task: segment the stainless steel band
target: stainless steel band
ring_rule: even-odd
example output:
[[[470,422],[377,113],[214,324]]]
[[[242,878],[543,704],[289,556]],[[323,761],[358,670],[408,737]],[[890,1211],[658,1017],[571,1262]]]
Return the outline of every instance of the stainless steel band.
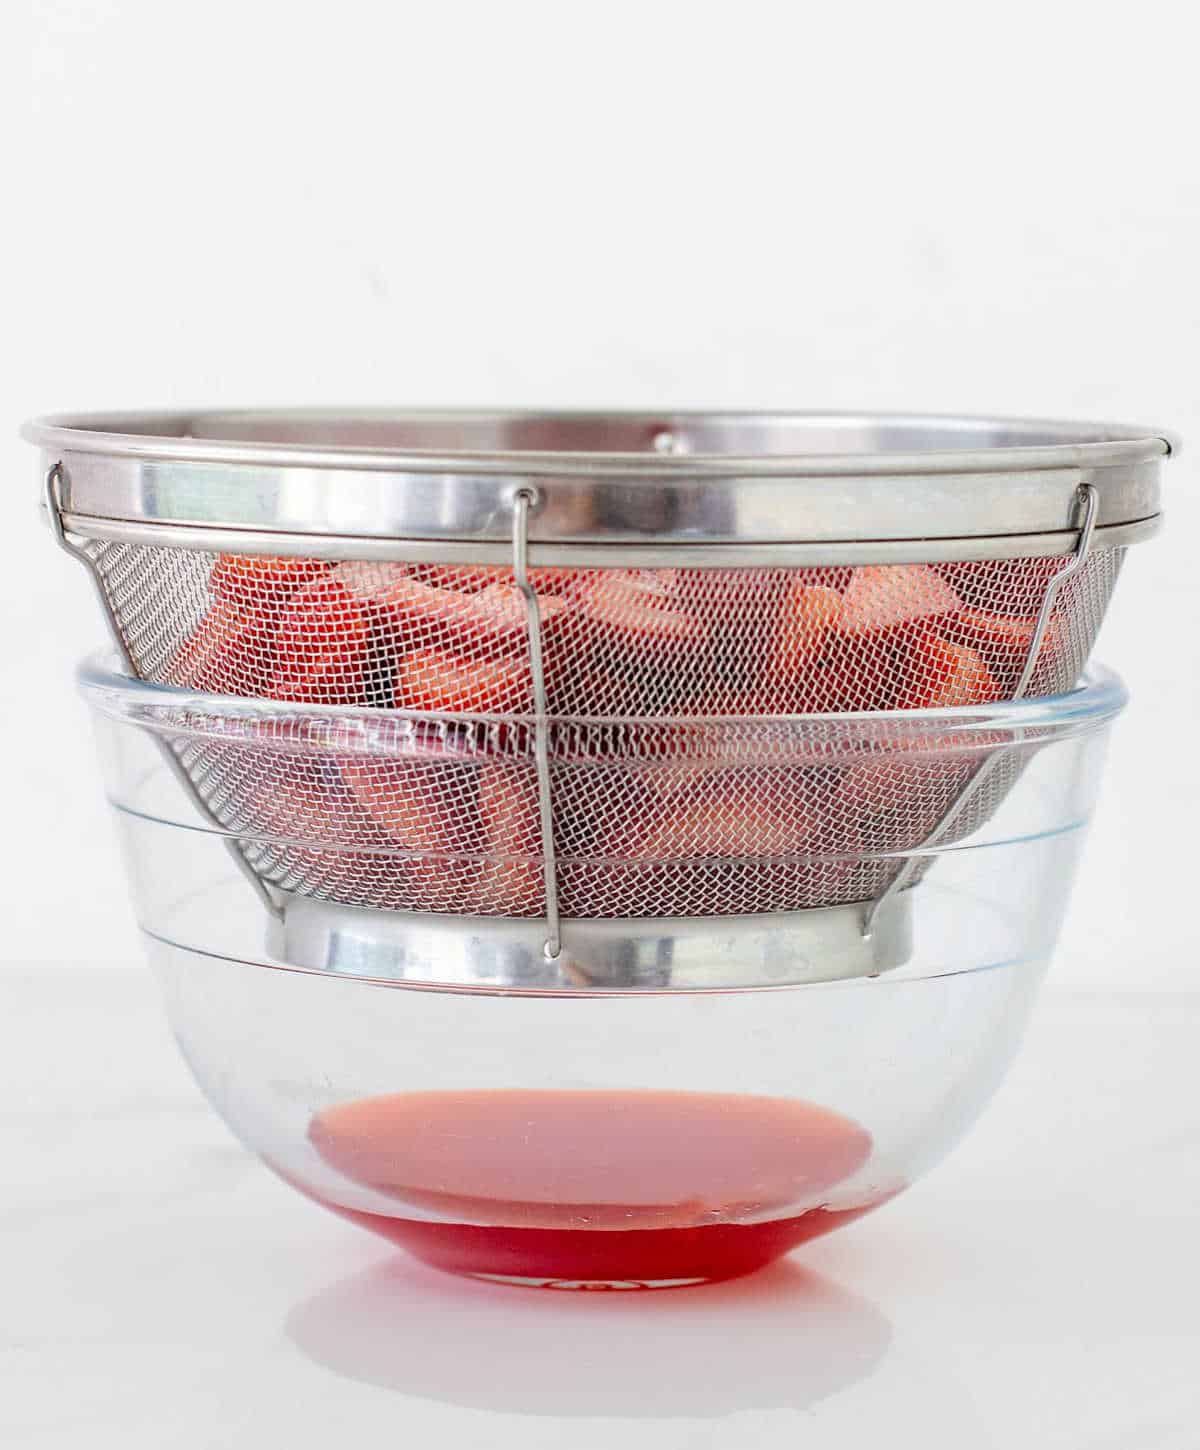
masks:
[[[562,949],[555,958],[545,954],[546,920],[386,913],[281,893],[283,912],[269,923],[268,941],[274,965],[299,970],[330,972],[390,983],[545,994],[750,989],[842,980],[883,973],[906,963],[912,951],[912,892],[903,892],[884,903],[870,937],[863,936],[861,906],[853,905],[735,918],[564,921]]]
[[[537,493],[528,521],[530,563],[653,563],[665,556],[678,565],[845,562],[1052,554],[1073,548],[1077,490],[1086,483],[1097,491],[1097,548],[1129,543],[1154,531],[1160,509],[1159,472],[1172,444],[1161,435],[1114,427],[961,419],[831,418],[817,415],[672,415],[655,426],[648,415],[614,414],[589,418],[591,427],[628,442],[645,434],[644,452],[400,451],[386,443],[394,435],[432,442],[429,430],[469,442],[508,436],[570,440],[581,432],[580,415],[483,415],[395,414],[375,421],[379,445],[288,442],[293,435],[358,439],[353,415],[284,415],[202,415],[45,421],[25,429],[45,454],[45,466],[61,465],[64,524],[75,534],[186,547],[368,558],[396,554],[442,561],[502,562],[509,557],[514,499],[523,489]]]

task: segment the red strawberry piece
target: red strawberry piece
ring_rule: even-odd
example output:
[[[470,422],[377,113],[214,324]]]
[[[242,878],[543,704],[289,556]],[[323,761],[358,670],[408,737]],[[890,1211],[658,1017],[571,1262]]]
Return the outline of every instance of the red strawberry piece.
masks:
[[[648,650],[697,643],[705,634],[705,627],[692,613],[671,607],[673,571],[632,571],[616,570],[597,573],[580,588],[579,599],[588,622],[600,631],[614,633]]]
[[[397,646],[446,648],[450,650],[519,650],[527,637],[527,614],[524,596],[514,584],[492,582],[473,594],[433,587],[413,577],[403,576],[392,579],[381,591],[371,596],[373,605],[390,615]],[[568,607],[565,601],[551,595],[539,600],[543,629]]]
[[[842,612],[837,627],[842,634],[851,635],[887,630],[927,617],[953,612],[961,606],[957,594],[931,567],[918,565],[875,565],[856,568],[844,594]]]
[[[247,828],[254,834],[297,848],[303,845],[332,852],[351,846],[378,844],[382,839],[370,823],[363,820],[335,768],[326,763],[318,764],[286,748],[277,751],[264,743],[248,748],[230,747],[230,760],[240,762],[240,777],[246,784]]]
[[[217,597],[178,653],[168,672],[168,678],[173,683],[209,692],[243,695],[264,694],[271,648],[271,625],[262,612],[227,598]]]
[[[494,583],[512,582],[512,568],[507,566],[437,564],[433,565],[416,566],[411,572],[421,582],[434,587],[466,594],[473,594]]]
[[[573,870],[568,878],[571,889],[570,909],[581,914],[612,909],[610,902],[635,899],[639,915],[690,915],[700,900],[721,912],[735,914],[826,903],[837,897],[858,858],[807,860],[805,854],[829,855],[819,815],[806,809],[802,789],[782,771],[774,782],[764,782],[758,771],[729,772],[716,782],[644,802],[635,820],[607,841],[597,841],[596,855],[604,858],[586,870]]]
[[[947,619],[943,626],[944,634],[953,642],[968,645],[979,649],[987,655],[998,657],[1004,666],[1022,663],[1028,654],[1036,623],[1034,618],[997,615],[981,610],[963,609]]]
[[[561,596],[571,596],[581,588],[587,576],[580,570],[569,567],[550,566],[531,569],[529,578],[538,595],[551,594]]]
[[[469,796],[473,767],[446,760],[368,756],[348,756],[340,761],[341,775],[352,794],[384,832],[408,851],[438,855],[469,852],[478,849],[477,827],[473,811],[466,808],[464,802]]]
[[[523,656],[500,660],[469,659],[439,651],[426,650],[397,661],[394,685],[394,703],[397,708],[418,711],[477,714],[525,712],[532,708],[532,679],[528,659]]]
[[[243,602],[255,607],[269,607],[274,604],[280,604],[297,588],[328,572],[330,566],[322,561],[308,558],[250,555],[222,553],[217,558],[210,573],[209,586],[214,596]]]
[[[767,682],[773,696],[774,710],[768,713],[791,714],[838,713],[892,708],[906,678],[905,659],[912,642],[911,625],[847,636],[835,627],[826,632],[824,653],[821,658],[791,673],[769,676]]]
[[[779,612],[776,636],[768,670],[775,677],[790,678],[807,673],[823,656],[830,631],[836,628],[843,614],[843,598],[836,590],[819,586],[806,586],[798,581],[791,586]]]
[[[927,709],[957,707],[997,701],[1001,694],[1000,687],[978,651],[966,646],[957,645],[934,635],[923,635],[917,641],[910,654],[910,674],[908,687],[897,707],[901,709]]]
[[[340,580],[328,575],[314,581],[294,593],[281,618],[276,643],[275,666],[267,691],[273,698],[304,703],[339,704],[361,704],[365,698],[365,670],[369,641],[369,625],[367,612]]]
[[[483,638],[492,633],[501,640],[515,636],[525,641],[528,631],[528,610],[526,598],[519,587],[511,583],[493,583],[484,588],[473,600],[481,614],[478,626],[472,618],[472,625]],[[570,607],[564,599],[554,595],[537,595],[540,625],[543,635],[553,630],[555,623]]]
[[[659,703],[658,713],[692,715],[711,707],[718,714],[737,714],[741,697],[753,693],[769,658],[777,617],[787,596],[789,579],[797,577],[794,571],[758,568],[732,569],[678,569],[664,601],[667,607],[695,620],[698,645],[678,652],[668,672],[676,688],[667,691],[664,679],[654,679]]]
[[[683,796],[668,797],[663,808],[650,821],[628,832],[620,855],[631,860],[660,861],[788,855],[799,851],[815,829],[813,819],[797,808],[796,803],[765,792],[755,779],[737,779],[731,771],[716,788],[711,783]]]
[[[380,572],[368,577],[364,570],[362,576],[364,584],[370,579],[372,588],[370,596],[372,603],[387,609],[400,618],[414,617],[418,620],[441,622],[454,618],[457,613],[469,608],[470,597],[457,591],[436,587],[414,577],[409,573],[394,572],[385,577]]]
[[[413,567],[410,571],[419,581],[436,587],[468,594],[477,593],[492,585],[515,585],[514,569],[508,565],[428,565]],[[529,571],[530,580],[539,595],[567,595],[577,588],[584,576],[579,569],[555,566],[534,568]]]
[[[926,840],[948,810],[970,775],[970,765],[944,753],[904,760],[902,756],[890,754],[882,759],[868,757],[846,769],[830,806],[830,829],[839,834],[857,834],[867,852],[874,854],[908,852]]]
[[[479,809],[485,843],[479,882],[480,910],[511,916],[541,915],[545,906],[538,787],[535,773],[529,766],[486,763],[479,772]]]
[[[949,618],[941,627],[945,637],[954,642],[977,649],[992,670],[1014,685],[1028,658],[1037,619],[991,614],[981,610],[964,609]],[[1043,637],[1038,655],[1039,665],[1044,667],[1062,654],[1064,646],[1065,627],[1062,619],[1052,619]]]
[[[347,561],[333,566],[333,576],[359,601],[371,606],[383,600],[389,589],[399,581],[408,579],[411,575],[411,568],[407,564],[390,561]]]

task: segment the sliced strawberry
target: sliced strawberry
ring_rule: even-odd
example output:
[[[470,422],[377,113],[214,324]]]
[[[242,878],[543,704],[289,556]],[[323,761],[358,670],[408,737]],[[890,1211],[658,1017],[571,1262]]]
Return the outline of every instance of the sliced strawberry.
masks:
[[[340,761],[342,777],[350,791],[385,834],[409,851],[437,855],[479,849],[473,813],[463,808],[464,797],[469,793],[469,769],[452,761],[349,756]]]
[[[976,647],[986,654],[998,656],[1006,666],[1022,661],[1027,657],[1036,624],[1035,618],[996,615],[984,611],[964,608],[948,618],[942,627],[947,638],[953,642]]]
[[[511,916],[541,915],[545,904],[539,807],[536,775],[525,765],[484,764],[479,773],[479,809],[484,838],[483,857],[479,882],[480,910]]]
[[[792,677],[806,672],[819,661],[825,649],[829,632],[837,627],[843,612],[843,598],[837,591],[826,587],[805,585],[797,581],[790,589],[779,612],[776,637],[769,665],[769,672],[777,677]]]
[[[279,622],[274,669],[267,691],[273,698],[306,703],[339,704],[363,703],[365,696],[365,671],[369,641],[369,623],[366,611],[340,580],[327,575],[310,583],[294,593]]]
[[[358,601],[370,605],[381,602],[389,589],[399,581],[411,578],[411,567],[405,564],[391,561],[347,561],[333,566],[333,575]]]
[[[532,708],[532,678],[528,659],[522,656],[496,661],[469,659],[439,651],[427,650],[401,659],[395,667],[394,703],[397,708],[419,711],[477,714],[522,712]]]
[[[670,798],[651,820],[630,831],[619,854],[626,859],[652,861],[775,856],[796,853],[813,832],[815,820],[797,808],[794,800],[772,799],[745,777],[735,782],[731,771],[716,789],[710,784],[697,789],[688,796]]]
[[[514,569],[509,565],[428,565],[413,567],[410,571],[419,581],[436,587],[468,594],[478,593],[492,584],[515,585]],[[586,576],[579,569],[568,567],[544,566],[530,570],[530,580],[538,594],[566,595],[575,590]]]
[[[241,601],[258,606],[281,602],[296,589],[327,572],[330,566],[316,559],[223,553],[219,555],[210,573],[209,586],[213,596]]]
[[[906,692],[898,703],[899,709],[928,709],[953,707],[992,702],[1000,698],[1000,687],[978,651],[966,646],[957,645],[934,635],[923,635],[917,640],[910,657],[910,678]]]
[[[770,650],[770,635],[787,593],[789,574],[777,569],[687,569],[676,570],[674,580],[664,585],[660,603],[694,621],[695,648],[686,643],[675,656],[668,671],[651,671],[658,707],[651,713],[688,715],[701,713],[710,704],[718,714],[736,714],[738,697],[752,693],[761,676]]]
[[[332,853],[350,846],[377,845],[383,840],[370,823],[363,820],[336,769],[311,761],[289,750],[279,751],[259,745],[246,749],[230,747],[230,761],[240,764],[240,779],[246,783],[245,798],[247,824],[253,833],[296,848],[305,845]]]
[[[416,567],[411,572],[420,582],[435,587],[466,594],[473,594],[494,583],[512,582],[513,575],[511,567],[504,566],[437,564]]]
[[[599,631],[614,633],[643,648],[652,650],[698,642],[706,633],[704,626],[692,613],[671,607],[673,578],[673,571],[637,571],[612,570],[598,573],[582,585],[578,597],[588,622]]]
[[[178,653],[168,672],[168,678],[173,683],[209,692],[243,695],[265,694],[272,641],[271,625],[261,612],[228,598],[217,597]]]
[[[857,635],[890,629],[927,617],[953,612],[961,606],[954,590],[929,565],[873,565],[856,568],[844,595],[841,615],[837,628],[845,635]]]
[[[793,909],[837,900],[858,859],[856,839],[843,858],[831,851],[821,816],[802,799],[808,788],[781,772],[775,781],[762,782],[757,771],[730,772],[715,785],[710,783],[692,792],[645,801],[634,822],[594,848],[599,860],[565,864],[566,909],[572,914],[611,914],[614,902],[636,901],[639,915],[695,915],[698,908],[723,914]]]
[[[830,829],[839,833],[855,831],[871,856],[908,852],[926,840],[946,813],[970,775],[970,765],[946,753],[905,760],[900,754],[865,758],[846,769],[829,806]]]
[[[544,658],[548,712],[555,715],[570,716],[627,715],[641,713],[634,703],[635,692],[628,681],[605,671],[584,653],[573,648],[578,642],[564,638],[563,647],[556,649],[553,644]]]
[[[390,614],[399,644],[475,650],[518,650],[528,635],[525,598],[515,584],[494,582],[471,594],[433,587],[410,576],[396,577],[371,598],[374,605]],[[570,606],[561,598],[546,596],[539,599],[543,630]]]
[[[484,588],[474,599],[474,604],[481,613],[479,624],[472,618],[471,627],[478,630],[481,638],[493,633],[499,640],[515,636],[523,640],[527,637],[528,618],[527,602],[521,589],[513,583],[493,583]],[[555,628],[555,623],[570,607],[566,600],[555,595],[538,595],[538,609],[541,629],[544,635]]]
[[[1029,654],[1037,619],[992,614],[979,610],[963,609],[945,621],[941,627],[946,639],[977,649],[993,671],[1013,683],[1024,667]],[[1062,619],[1052,619],[1043,638],[1039,651],[1039,665],[1060,658],[1065,648],[1065,627]]]
[[[205,690],[243,695],[267,694],[274,637],[288,601],[297,589],[327,573],[328,566],[317,560],[230,554],[219,554],[208,579],[213,604],[178,656],[171,675],[181,683]]]
[[[530,580],[538,595],[549,594],[564,596],[571,596],[582,587],[587,577],[585,573],[575,568],[554,566],[534,568],[530,573]]]

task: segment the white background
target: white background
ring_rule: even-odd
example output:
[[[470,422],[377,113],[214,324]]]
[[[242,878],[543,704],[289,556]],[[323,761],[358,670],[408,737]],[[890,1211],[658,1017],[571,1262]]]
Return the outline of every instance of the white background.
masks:
[[[672,5],[297,3],[227,0],[184,6],[153,0],[38,0],[4,19],[26,27],[5,50],[29,71],[7,86],[14,158],[4,316],[3,668],[0,675],[8,907],[0,955],[10,963],[136,959],[137,948],[72,666],[102,635],[84,577],[36,525],[34,455],[13,436],[23,415],[59,409],[319,402],[510,405],[701,405],[962,410],[1129,419],[1200,437],[1200,227],[1194,51],[1179,3],[1144,3],[1131,10],[1047,4]],[[1134,550],[1100,648],[1130,681],[1135,702],[1114,736],[1109,777],[1056,968],[1062,981],[1185,987],[1196,974],[1194,839],[1200,814],[1196,627],[1200,613],[1200,511],[1188,451],[1167,469],[1169,524],[1161,541]]]

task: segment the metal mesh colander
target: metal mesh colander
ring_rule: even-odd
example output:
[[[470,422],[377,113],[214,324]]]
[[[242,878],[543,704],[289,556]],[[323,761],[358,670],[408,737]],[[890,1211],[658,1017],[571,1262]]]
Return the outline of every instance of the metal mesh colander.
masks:
[[[966,420],[680,416],[664,428],[639,415],[533,420],[493,416],[314,419],[248,416],[54,424],[34,431],[51,454],[47,496],[60,536],[90,567],[128,668],[144,680],[221,697],[273,701],[273,728],[246,732],[214,702],[221,725],[172,736],[171,755],[210,819],[233,836],[257,883],[317,899],[388,910],[529,917],[579,917],[711,917],[875,901],[918,878],[929,853],[977,831],[1012,785],[1036,739],[949,754],[906,734],[857,760],[822,755],[818,716],[857,712],[937,712],[1068,690],[1086,664],[1129,542],[1153,528],[1162,438],[1078,426]]]

